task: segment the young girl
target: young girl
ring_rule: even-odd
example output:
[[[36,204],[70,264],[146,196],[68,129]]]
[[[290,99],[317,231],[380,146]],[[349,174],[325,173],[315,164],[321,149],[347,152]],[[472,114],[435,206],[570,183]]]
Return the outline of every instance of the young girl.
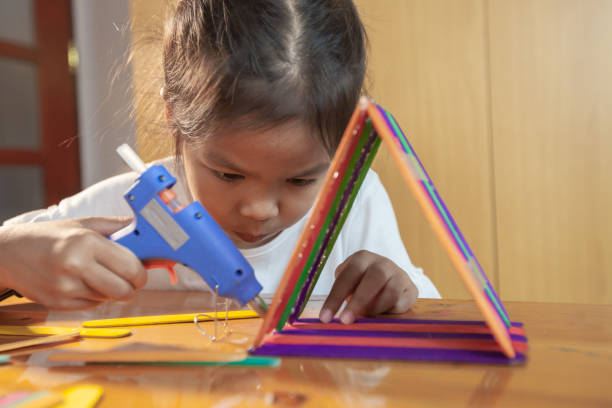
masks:
[[[175,157],[160,161],[179,179],[174,188],[181,202],[199,200],[230,237],[254,268],[265,293],[274,292],[309,213],[345,127],[360,95],[365,72],[365,34],[354,5],[348,0],[234,0],[180,0],[166,29],[163,52],[164,85],[161,94],[165,102],[169,133],[175,139]],[[439,293],[422,271],[413,266],[403,246],[389,199],[376,174],[371,170],[366,178],[315,289],[317,294],[329,294],[320,314],[321,321],[327,322],[336,314],[345,298],[350,300],[339,318],[347,324],[360,315],[407,311],[418,297],[439,297]],[[127,173],[101,182],[49,208],[22,215],[8,223],[18,223],[90,216],[128,216],[132,213],[122,197],[136,178],[135,173]],[[180,289],[206,289],[205,285],[195,273],[183,268],[179,271]],[[167,278],[160,274],[150,274],[147,288],[167,287]]]

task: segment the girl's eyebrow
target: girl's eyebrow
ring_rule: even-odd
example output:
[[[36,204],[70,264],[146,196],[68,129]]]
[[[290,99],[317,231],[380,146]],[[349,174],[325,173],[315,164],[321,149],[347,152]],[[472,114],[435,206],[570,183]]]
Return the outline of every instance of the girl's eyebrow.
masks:
[[[209,152],[206,156],[209,160],[213,162],[217,165],[227,168],[238,173],[245,174],[246,172],[238,166],[232,163],[227,159],[221,155],[214,152]]]
[[[231,162],[226,158],[219,154],[215,152],[208,152],[206,156],[208,160],[212,161],[217,165],[228,169],[237,173],[244,174],[248,174],[248,172]],[[292,178],[297,178],[317,175],[326,171],[331,163],[328,162],[323,162],[315,165],[303,171],[298,174],[291,177]]]
[[[297,178],[317,175],[327,170],[330,164],[331,163],[325,162],[324,163],[320,163],[302,172],[297,175],[293,176],[293,178]]]

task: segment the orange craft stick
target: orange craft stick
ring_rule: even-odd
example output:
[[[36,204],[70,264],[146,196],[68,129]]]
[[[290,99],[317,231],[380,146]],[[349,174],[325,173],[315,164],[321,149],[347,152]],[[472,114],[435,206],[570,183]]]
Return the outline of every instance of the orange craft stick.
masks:
[[[374,103],[368,103],[367,110],[368,114],[380,136],[389,149],[399,169],[411,192],[417,201],[430,225],[473,298],[500,345],[505,355],[513,359],[516,355],[506,327],[498,315],[491,307],[484,294],[482,287],[473,275],[471,270],[457,249],[443,222],[432,206],[429,198],[420,187],[416,178],[407,162],[404,154],[396,145],[394,136],[389,131],[386,123]]]

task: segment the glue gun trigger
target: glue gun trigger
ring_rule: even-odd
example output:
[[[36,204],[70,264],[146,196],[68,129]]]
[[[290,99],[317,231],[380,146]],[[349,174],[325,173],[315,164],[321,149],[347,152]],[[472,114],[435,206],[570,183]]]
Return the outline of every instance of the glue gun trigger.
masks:
[[[143,261],[143,264],[147,270],[152,269],[164,269],[169,272],[171,283],[172,285],[177,284],[178,280],[174,266],[178,263],[173,261],[162,259],[157,260],[151,260]]]

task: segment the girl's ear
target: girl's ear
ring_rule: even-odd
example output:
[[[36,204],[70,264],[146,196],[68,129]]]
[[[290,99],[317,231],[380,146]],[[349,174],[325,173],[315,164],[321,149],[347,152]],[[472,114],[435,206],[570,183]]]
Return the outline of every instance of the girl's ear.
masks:
[[[165,108],[165,112],[166,120],[169,125],[172,119],[172,109],[169,103],[168,102],[164,102]]]
[[[161,87],[160,91],[160,95],[164,101],[166,121],[169,125],[172,119],[172,108],[166,99],[166,94],[165,87]]]

